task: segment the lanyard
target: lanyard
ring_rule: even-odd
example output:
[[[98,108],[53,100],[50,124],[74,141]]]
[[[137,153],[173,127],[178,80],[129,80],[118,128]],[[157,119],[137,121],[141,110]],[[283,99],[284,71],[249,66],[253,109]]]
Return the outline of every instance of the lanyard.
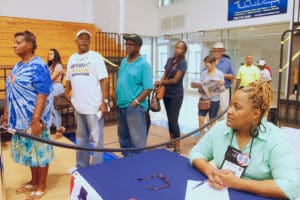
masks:
[[[231,138],[230,145],[229,145],[224,158],[223,162],[221,166],[221,169],[229,170],[233,172],[235,176],[240,177],[242,177],[246,169],[250,162],[252,150],[253,142],[254,138],[252,136],[251,141],[250,150],[249,155],[245,154],[241,151],[231,146],[232,145],[233,137],[234,133],[233,133]]]
[[[252,147],[253,145],[253,140],[254,140],[252,136],[251,141],[249,154],[249,158],[251,158]],[[234,133],[233,133],[231,138],[230,145],[231,147],[232,144]]]

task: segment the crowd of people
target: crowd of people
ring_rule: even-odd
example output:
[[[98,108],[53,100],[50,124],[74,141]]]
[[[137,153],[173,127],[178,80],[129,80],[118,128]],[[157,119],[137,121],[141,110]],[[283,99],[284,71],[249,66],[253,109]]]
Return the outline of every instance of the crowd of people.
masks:
[[[200,73],[199,82],[203,83],[210,80],[216,81],[217,86],[224,89],[208,97],[200,94],[199,101],[209,101],[209,106],[205,108],[198,106],[199,124],[200,128],[204,123],[208,112],[210,121],[220,112],[228,108],[226,119],[218,122],[205,133],[201,131],[201,138],[191,151],[189,156],[192,167],[206,175],[211,186],[218,189],[226,187],[247,191],[263,196],[295,199],[300,193],[300,182],[295,161],[295,156],[291,147],[279,128],[264,119],[270,107],[272,96],[272,89],[270,83],[272,75],[264,59],[259,60],[258,66],[254,65],[252,54],[246,57],[246,62],[235,74],[230,57],[226,55],[223,43],[217,42],[213,47],[210,55],[206,56],[203,61],[206,68]],[[35,35],[28,31],[16,33],[14,39],[14,51],[21,59],[13,68],[6,81],[6,95],[7,105],[4,112],[3,121],[5,125],[20,132],[27,132],[50,141],[50,128],[53,123],[56,129],[54,139],[58,139],[66,130],[62,125],[60,111],[53,108],[53,97],[63,92],[74,108],[74,114],[77,126],[76,133],[77,146],[88,147],[91,143],[93,148],[103,148],[104,115],[109,111],[108,83],[107,82],[108,74],[102,55],[90,49],[91,39],[91,33],[86,30],[79,30],[75,36],[75,42],[77,46],[77,52],[70,56],[67,66],[65,89],[63,86],[63,67],[59,52],[55,49],[50,49],[48,56],[48,65],[39,57],[34,54],[37,47]],[[142,152],[139,148],[147,146],[148,125],[147,124],[148,100],[151,90],[160,86],[165,86],[165,93],[163,100],[166,109],[170,139],[180,138],[178,119],[184,96],[183,80],[188,67],[185,58],[188,47],[184,41],[177,41],[174,50],[174,55],[167,60],[164,73],[160,80],[153,82],[150,65],[140,53],[143,42],[142,38],[136,34],[125,34],[124,38],[127,55],[120,64],[115,94],[113,98],[118,106],[117,115],[118,137],[121,148],[136,148],[136,151],[123,151],[123,156],[130,156]],[[46,183],[49,166],[54,157],[53,146],[19,136],[13,135],[11,145],[11,155],[16,162],[29,167],[31,171],[31,180],[15,190],[18,194],[30,192],[26,200],[40,199],[46,192]],[[78,150],[76,154],[76,168],[80,168],[98,164],[103,162],[103,153],[95,152],[90,160],[90,152]],[[168,145],[177,153],[181,152],[180,141]],[[231,96],[231,87],[235,80],[236,88]],[[192,83],[192,88],[198,88],[197,83]],[[210,164],[211,159],[215,161],[215,166]]]

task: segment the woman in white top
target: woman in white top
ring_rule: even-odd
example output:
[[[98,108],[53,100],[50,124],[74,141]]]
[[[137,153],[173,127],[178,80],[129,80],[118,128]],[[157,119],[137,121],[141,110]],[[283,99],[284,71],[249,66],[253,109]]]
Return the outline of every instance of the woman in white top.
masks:
[[[61,57],[59,53],[56,49],[50,49],[48,55],[48,64],[51,75],[51,78],[53,82],[53,89],[52,94],[51,92],[52,97],[56,96],[61,93],[64,93],[64,88],[62,84],[63,75],[64,71],[63,70],[63,66],[61,61]],[[60,111],[53,108],[52,117],[52,122],[56,128],[56,132],[53,138],[55,140],[61,137],[64,132],[65,132],[65,128],[62,125],[62,119]]]

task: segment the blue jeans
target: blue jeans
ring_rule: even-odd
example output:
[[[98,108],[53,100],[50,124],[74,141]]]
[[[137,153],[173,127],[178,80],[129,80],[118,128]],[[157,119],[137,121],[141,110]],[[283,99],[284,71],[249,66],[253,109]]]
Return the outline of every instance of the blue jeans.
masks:
[[[89,143],[91,143],[93,148],[103,148],[103,134],[104,120],[103,118],[99,119],[98,118],[95,114],[81,114],[75,111],[74,110],[74,115],[77,123],[76,136],[77,145],[83,147],[89,147]],[[83,167],[90,166],[90,156],[89,151],[85,151],[77,150],[76,155],[76,163],[77,161],[76,167]],[[92,160],[91,165],[99,164],[99,163],[103,162],[103,153],[101,152],[94,152]]]
[[[52,122],[56,128],[56,130],[61,130],[62,126],[62,119],[60,111],[53,108],[52,113],[52,117],[51,115]],[[64,88],[62,84],[60,83],[53,83],[53,90],[51,94],[54,99],[54,96],[56,96],[61,93],[64,93]]]
[[[164,97],[163,99],[167,114],[168,120],[169,133],[174,137],[172,138],[176,138],[180,137],[180,130],[178,122],[178,119],[180,110],[183,100],[183,96],[177,96],[173,97]]]
[[[130,105],[126,108],[119,108],[118,111],[118,134],[120,146],[122,148],[142,148],[146,146],[147,134],[147,128],[145,112],[147,112],[140,106],[134,106]],[[133,151],[129,152],[122,152],[123,156],[128,156],[133,155],[137,153],[140,153],[142,151]]]

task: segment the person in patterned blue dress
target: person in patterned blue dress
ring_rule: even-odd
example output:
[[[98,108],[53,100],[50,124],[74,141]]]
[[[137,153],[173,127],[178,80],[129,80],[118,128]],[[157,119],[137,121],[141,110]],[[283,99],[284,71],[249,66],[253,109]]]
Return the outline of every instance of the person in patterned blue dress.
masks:
[[[48,67],[40,57],[35,56],[36,40],[34,34],[28,31],[16,33],[14,37],[14,52],[22,59],[13,68],[6,80],[6,100],[7,102],[4,114],[4,125],[21,132],[39,136],[44,139],[50,140],[50,134],[49,130],[51,123],[50,119],[53,102],[48,96],[52,90],[52,83]],[[30,181],[15,190],[17,194],[24,193],[32,191],[26,199],[29,200],[38,199],[46,193],[46,182],[49,165],[54,156],[53,147],[50,145],[32,140],[24,137],[13,135],[11,142],[11,155],[15,162],[30,167],[32,177]]]

